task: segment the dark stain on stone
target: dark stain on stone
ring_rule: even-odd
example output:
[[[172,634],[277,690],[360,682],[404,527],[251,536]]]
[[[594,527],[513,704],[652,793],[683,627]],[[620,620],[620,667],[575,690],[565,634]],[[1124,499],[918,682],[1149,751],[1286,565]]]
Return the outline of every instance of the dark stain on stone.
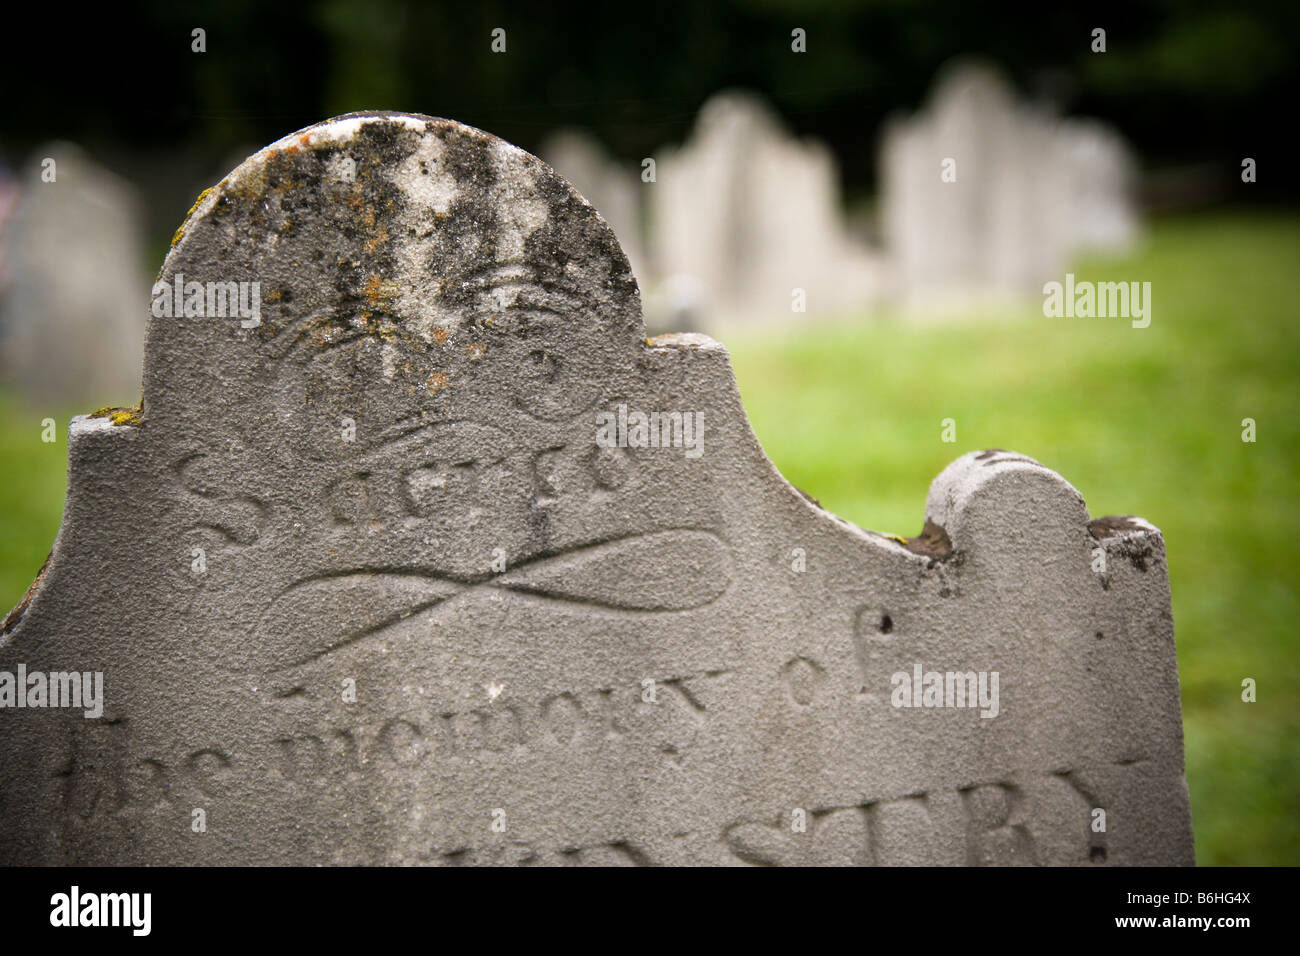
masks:
[[[52,550],[42,564],[33,581],[19,602],[0,624],[0,636],[4,636],[10,633],[22,620],[36,592],[39,588],[47,571],[52,555]]]
[[[1122,549],[1122,553],[1127,557],[1135,568],[1142,573],[1148,571],[1147,559],[1151,557],[1153,552],[1152,548],[1148,545],[1143,545],[1139,546],[1127,546]]]
[[[993,448],[992,449],[988,449],[976,456],[976,460],[984,460],[989,459],[998,454],[1006,454],[1005,449]]]
[[[1098,541],[1114,538],[1122,538],[1117,546],[1113,546],[1118,555],[1127,558],[1136,570],[1143,572],[1148,571],[1148,560],[1154,556],[1154,549],[1146,537],[1124,538],[1125,534],[1135,531],[1144,532],[1148,530],[1146,526],[1140,523],[1132,516],[1107,516],[1089,521],[1088,528],[1091,536]],[[1108,586],[1104,580],[1104,586]]]
[[[987,460],[983,463],[985,467],[1010,462],[1021,462],[1033,465],[1038,465],[1039,463],[1032,459],[1022,456],[1012,455],[1012,456]]]
[[[1147,529],[1135,520],[1134,516],[1106,516],[1091,520],[1088,525],[1089,532],[1096,540],[1102,540],[1133,531],[1143,531]]]
[[[938,561],[944,561],[950,558],[954,553],[951,541],[945,529],[927,518],[920,535],[907,540],[905,546],[914,553],[928,557]]]

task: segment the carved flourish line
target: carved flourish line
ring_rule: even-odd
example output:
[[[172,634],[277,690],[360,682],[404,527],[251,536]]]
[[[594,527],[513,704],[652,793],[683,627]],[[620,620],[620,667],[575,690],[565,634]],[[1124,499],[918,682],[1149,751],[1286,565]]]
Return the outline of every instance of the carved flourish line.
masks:
[[[314,574],[287,587],[269,605],[257,627],[257,637],[273,646],[284,646],[285,662],[277,670],[308,664],[336,650],[369,638],[416,614],[445,605],[451,599],[490,588],[518,596],[589,607],[607,612],[641,614],[695,610],[715,602],[730,586],[731,551],[717,534],[706,530],[685,528],[630,535],[596,542],[534,557],[504,572],[466,575],[424,568],[350,568]],[[331,630],[331,617],[345,619]]]

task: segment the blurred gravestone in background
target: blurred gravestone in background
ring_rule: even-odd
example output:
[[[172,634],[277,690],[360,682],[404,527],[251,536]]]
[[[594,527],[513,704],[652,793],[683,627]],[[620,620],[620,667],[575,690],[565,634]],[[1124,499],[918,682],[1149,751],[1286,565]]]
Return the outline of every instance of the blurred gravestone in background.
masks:
[[[564,129],[547,140],[541,152],[584,193],[626,244],[645,302],[646,322],[651,331],[707,329],[811,315],[860,317],[886,298],[908,305],[957,308],[1032,295],[1067,268],[1072,256],[1082,251],[1125,252],[1139,234],[1135,161],[1119,132],[1097,119],[1059,118],[1048,108],[1021,102],[998,70],[982,63],[959,61],[942,70],[928,109],[887,126],[880,157],[882,246],[859,241],[847,229],[834,159],[821,142],[789,137],[775,113],[754,93],[721,92],[706,102],[686,143],[658,150],[655,181],[641,183],[632,164],[619,165],[588,132]]]
[[[1141,229],[1137,203],[1138,173],[1136,160],[1121,134],[1108,123],[1092,118],[1070,118],[1061,122],[1062,150],[1071,185],[1069,213],[1067,220],[1075,249],[1120,253],[1127,251],[1135,244]]]
[[[11,282],[0,306],[0,353],[3,359],[3,379],[30,401],[53,401],[61,405],[127,403],[139,398],[144,332],[149,312],[148,281],[142,265],[140,202],[132,186],[95,162],[80,148],[70,143],[54,143],[36,150],[20,180],[17,210],[4,235],[4,255]],[[43,163],[46,158],[54,160],[54,181],[43,181]]]
[[[656,182],[650,187],[650,257],[656,281],[646,293],[647,321],[679,327],[802,317],[792,303],[798,290],[803,290],[808,314],[856,311],[873,301],[880,283],[878,258],[850,237],[842,221],[841,198],[834,158],[821,142],[792,139],[773,112],[753,94],[731,91],[715,95],[703,106],[689,140],[680,147],[660,150]]]
[[[1060,278],[1072,254],[1084,249],[1119,251],[1131,244],[1138,230],[1133,194],[1134,163],[1120,135],[1099,121],[1061,120],[1046,109],[1020,101],[999,70],[981,63],[960,60],[941,71],[928,107],[912,116],[887,123],[880,159],[882,228],[888,253],[893,296],[909,304],[946,306],[986,298],[1007,298],[1039,292],[1044,282]]]

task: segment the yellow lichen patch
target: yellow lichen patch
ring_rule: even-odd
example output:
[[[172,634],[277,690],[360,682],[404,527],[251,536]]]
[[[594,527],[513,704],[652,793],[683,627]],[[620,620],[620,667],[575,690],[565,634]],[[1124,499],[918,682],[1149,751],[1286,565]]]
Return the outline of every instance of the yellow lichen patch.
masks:
[[[197,208],[212,191],[211,186],[201,191],[189,210],[186,215],[186,219],[193,215]]]
[[[199,206],[212,190],[211,186],[203,190],[198,196],[193,204],[190,208],[181,224],[176,231],[171,241],[171,245],[174,246],[179,242],[183,235],[189,220],[192,217]]]
[[[391,322],[387,322],[381,317],[372,312],[366,311],[357,316],[354,325],[363,330],[365,334],[377,336],[381,341],[391,343],[396,340],[396,328]]]
[[[434,372],[429,377],[426,384],[428,390],[431,395],[435,395],[445,389],[449,386],[449,379],[447,375],[442,373]]]
[[[260,162],[247,163],[236,171],[239,175],[222,182],[222,190],[225,196],[238,198],[251,202],[260,202],[267,189],[267,176],[266,163]]]
[[[90,414],[90,418],[109,418],[112,424],[116,426],[127,425],[135,425],[141,423],[142,403],[135,406],[129,407],[105,406]]]

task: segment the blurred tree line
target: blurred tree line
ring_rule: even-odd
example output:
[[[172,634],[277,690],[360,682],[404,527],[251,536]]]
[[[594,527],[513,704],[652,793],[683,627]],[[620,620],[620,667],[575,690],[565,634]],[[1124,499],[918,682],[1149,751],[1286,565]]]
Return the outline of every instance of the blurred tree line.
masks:
[[[1278,169],[1296,101],[1296,72],[1290,49],[1300,31],[1300,5],[1291,0],[1211,0],[1195,4],[1163,0],[991,6],[962,0],[745,0],[564,5],[550,2],[421,3],[401,0],[254,3],[250,0],[204,0],[186,5],[154,0],[63,17],[40,5],[8,10],[0,72],[5,81],[0,149],[11,163],[40,141],[65,137],[95,147],[228,149],[237,144],[261,144],[328,116],[357,109],[390,108],[456,118],[533,149],[557,125],[588,126],[616,155],[635,160],[683,137],[703,100],[722,87],[742,86],[764,93],[796,132],[820,137],[834,148],[851,192],[871,189],[880,123],[892,110],[920,105],[939,66],[956,54],[984,55],[1004,66],[1025,93],[1117,124],[1150,165],[1215,162],[1237,166],[1244,155],[1260,159],[1259,198],[1290,194],[1296,187]],[[791,29],[807,30],[807,54],[791,53]],[[1098,26],[1107,30],[1105,54],[1091,52],[1091,32]],[[491,30],[506,29],[506,53],[490,52]],[[206,30],[206,53],[191,52],[191,30]]]

